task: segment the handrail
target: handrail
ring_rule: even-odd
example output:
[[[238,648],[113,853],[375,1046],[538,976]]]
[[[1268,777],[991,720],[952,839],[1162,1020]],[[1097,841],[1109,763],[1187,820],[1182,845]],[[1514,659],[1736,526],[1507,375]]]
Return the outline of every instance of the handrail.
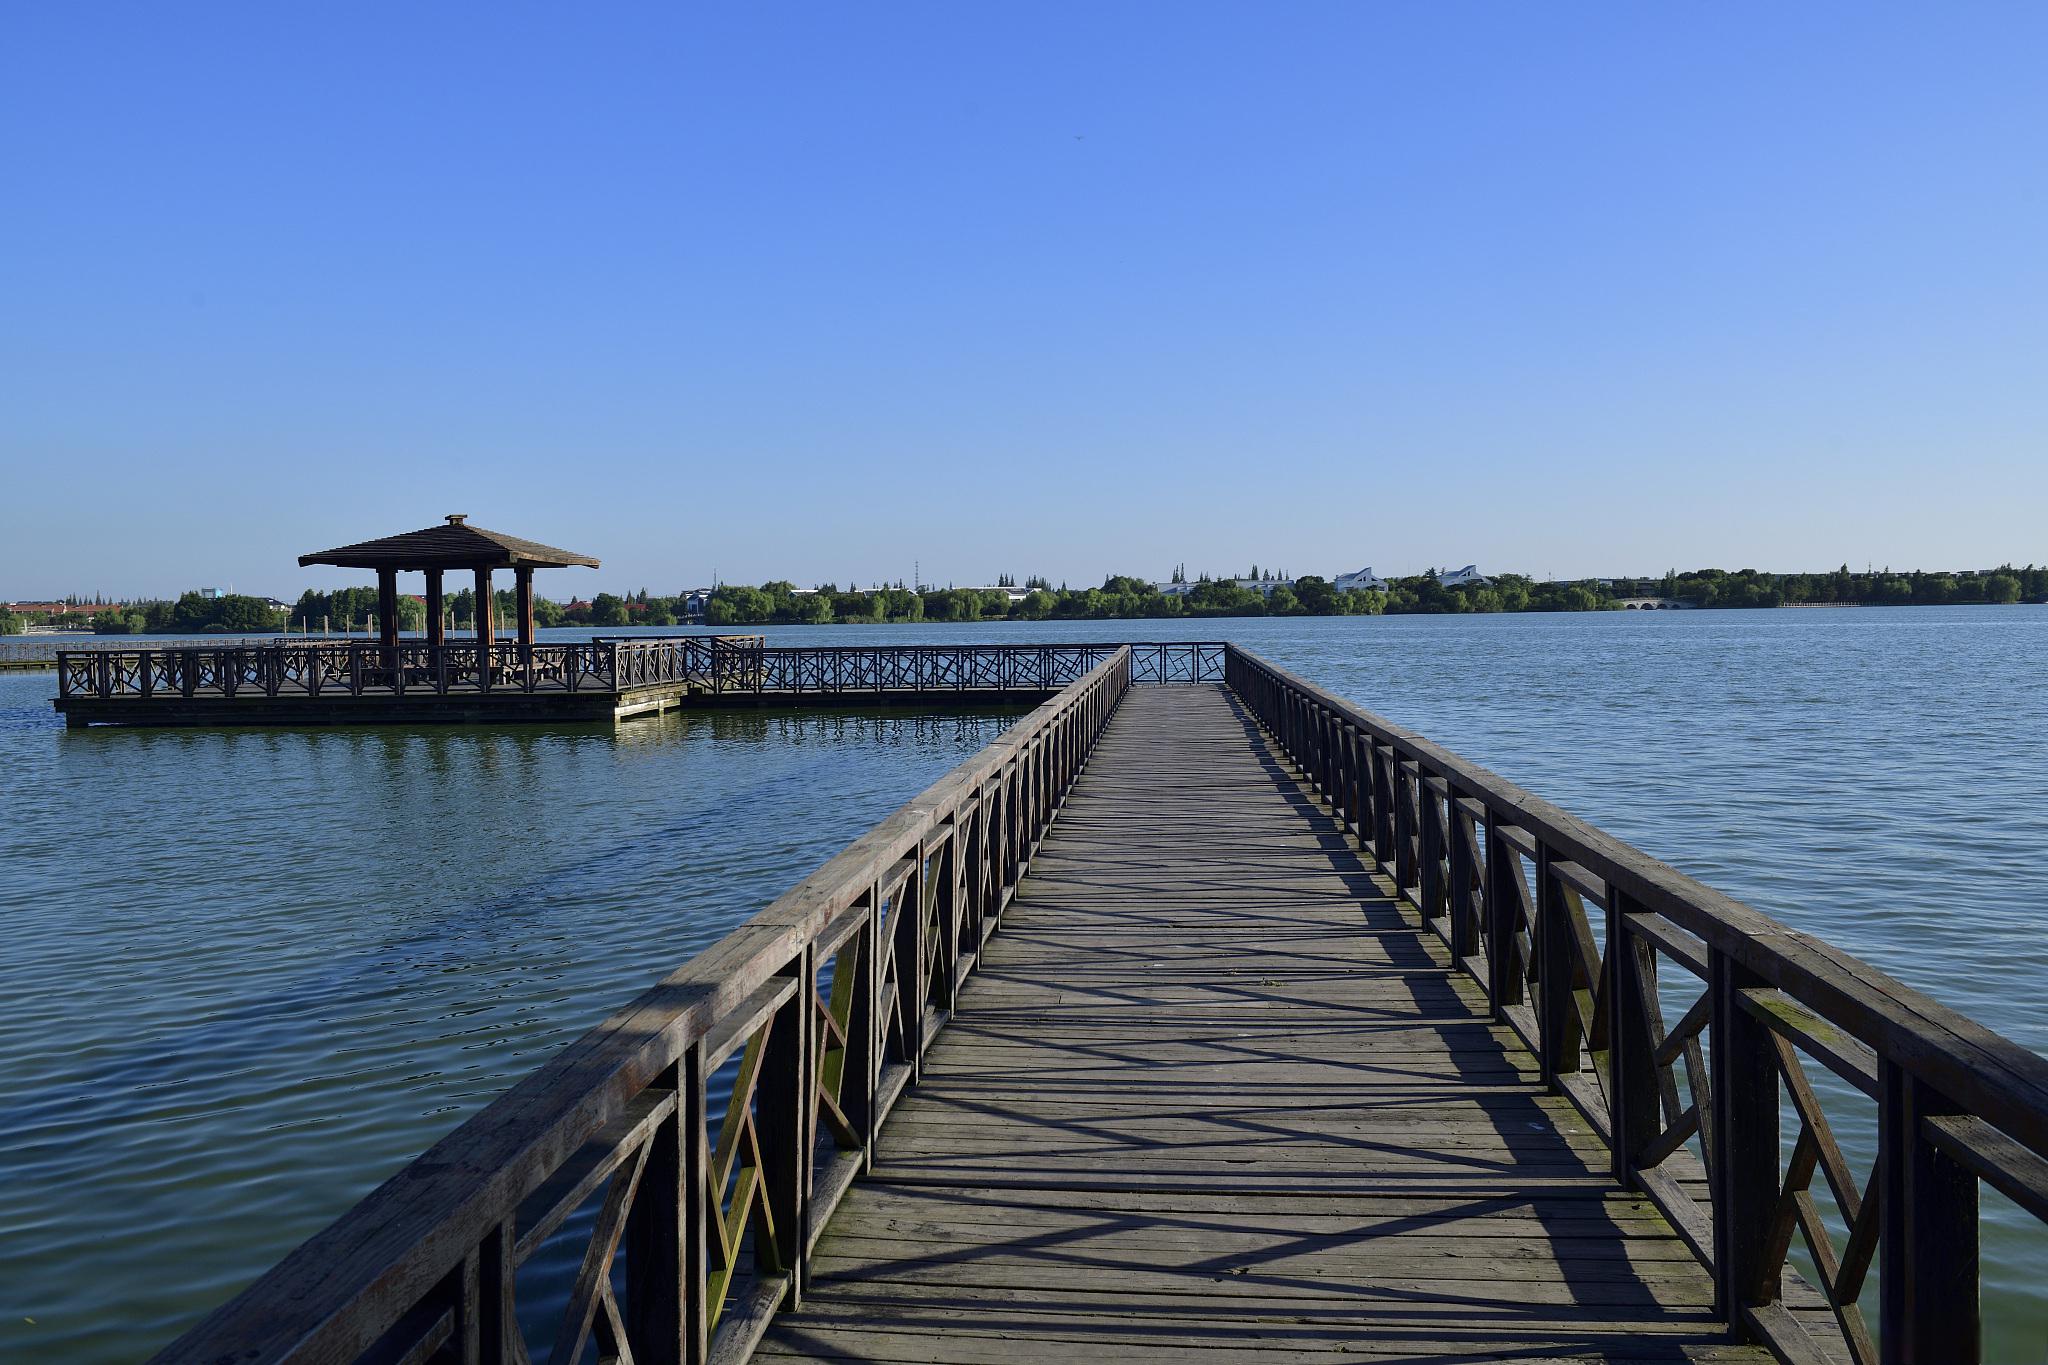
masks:
[[[1609,1146],[1614,1176],[1650,1196],[1714,1273],[1719,1313],[1786,1359],[1803,1358],[1800,1326],[1780,1303],[1787,1253],[1795,1231],[1805,1240],[1853,1360],[1977,1360],[1979,1352],[1977,1205],[1980,1179],[2048,1222],[2048,1060],[1932,1000],[1874,967],[1703,884],[1477,765],[1233,645],[1226,661],[1227,680],[1465,970],[1485,985],[1496,1017],[1514,1028],[1541,1062],[1543,1079],[1571,1099]],[[1854,1179],[1801,1060],[1814,1060],[1878,1102],[1878,1158],[1867,1182]],[[1660,1000],[1660,961],[1706,981],[1700,999],[1670,1022]],[[1838,1247],[1809,1191],[1817,1170],[1850,1232]],[[1881,1330],[1874,1342],[1857,1303],[1876,1256]],[[1709,1200],[1703,1209],[1674,1173],[1704,1166]],[[1781,1173],[1781,1094],[1800,1135]],[[1602,914],[1597,938],[1587,904]]]
[[[668,1364],[744,1358],[779,1304],[800,1295],[813,1239],[869,1155],[879,1123],[919,1071],[922,1056],[1108,717],[1131,684],[1131,653],[1122,647],[801,882],[478,1113],[156,1357],[157,1362],[422,1360],[445,1348],[459,1361],[525,1361],[515,1311],[519,1265],[574,1211],[598,1205],[552,1358],[574,1362],[594,1338],[602,1354]],[[707,1081],[726,1059],[741,1058],[730,1104],[716,1122],[708,1111]],[[613,1265],[623,1250],[626,1293],[614,1294]]]
[[[520,644],[404,639],[394,646],[363,639],[61,650],[56,655],[59,699],[113,699],[450,695],[486,692],[612,692],[665,685],[713,695],[778,696],[873,693],[918,694],[947,692],[1044,694],[1064,687],[1122,648],[1130,648],[1134,684],[1221,682],[1225,646],[1219,642],[1079,643],[764,647],[763,636],[692,636],[655,637],[596,636],[587,641]]]
[[[714,644],[704,685],[708,693],[749,695],[881,692],[906,693],[1041,691],[1066,685],[1121,648],[1131,650],[1134,686],[1222,681],[1225,645],[1220,642],[1047,642],[1030,644],[917,644],[804,646],[731,649]]]

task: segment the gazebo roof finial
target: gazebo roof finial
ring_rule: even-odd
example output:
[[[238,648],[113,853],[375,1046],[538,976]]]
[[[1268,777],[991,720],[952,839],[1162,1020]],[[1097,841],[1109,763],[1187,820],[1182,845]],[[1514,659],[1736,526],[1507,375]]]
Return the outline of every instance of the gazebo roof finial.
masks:
[[[467,514],[446,514],[445,520],[452,525],[461,525],[465,523]]]

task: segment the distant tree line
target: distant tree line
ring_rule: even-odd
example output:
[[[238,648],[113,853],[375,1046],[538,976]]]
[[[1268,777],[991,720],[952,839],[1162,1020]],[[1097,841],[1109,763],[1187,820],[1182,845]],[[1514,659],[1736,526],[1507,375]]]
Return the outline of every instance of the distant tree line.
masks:
[[[1203,578],[1190,583],[1178,568],[1174,584],[1186,584],[1186,592],[1163,592],[1148,580],[1111,574],[1099,588],[1052,587],[1042,578],[1027,578],[1021,595],[986,589],[897,587],[847,592],[830,583],[806,594],[784,580],[753,587],[726,585],[713,592],[704,617],[711,626],[941,621],[1165,619],[1176,618],[1369,615],[1406,613],[1592,610],[1619,605],[1612,598],[1584,585],[1542,584],[1508,574],[1487,585],[1442,586],[1433,572],[1390,582],[1387,591],[1341,591],[1328,579],[1311,575],[1258,590],[1231,579]]]
[[[1100,588],[1052,588],[1043,578],[1026,578],[1027,592],[1015,601],[1007,591],[896,587],[844,593],[831,583],[805,594],[784,580],[753,587],[723,585],[710,598],[705,619],[712,626],[877,622],[1116,619],[1211,617],[1573,612],[1620,609],[1624,598],[1661,598],[1708,608],[1769,607],[1817,604],[1916,605],[2048,601],[2048,567],[1949,573],[1852,572],[1845,567],[1831,574],[1764,574],[1753,570],[1670,572],[1660,578],[1546,582],[1515,574],[1497,574],[1487,582],[1445,586],[1434,571],[1389,580],[1384,590],[1338,590],[1330,580],[1310,575],[1260,591],[1229,578],[1189,581],[1179,566],[1172,583],[1188,585],[1185,593],[1165,593],[1144,579],[1111,574]],[[998,581],[1006,587],[1017,580],[1006,575]]]
[[[21,634],[26,627],[26,618],[4,607],[0,607],[0,636]]]
[[[572,625],[615,627],[634,625],[671,626],[682,624],[690,615],[685,594],[662,598],[643,590],[623,596],[599,592],[591,600],[562,603],[536,595],[533,606],[536,628]],[[324,592],[308,589],[291,609],[288,622],[293,630],[367,631],[377,612],[377,591],[372,587],[350,587]],[[463,632],[475,629],[476,600],[473,588],[465,587],[444,596],[444,621]],[[398,600],[401,632],[422,632],[426,626],[426,606],[418,595],[401,594]],[[501,632],[513,629],[517,621],[517,596],[513,589],[498,589],[492,593],[496,622]]]
[[[107,605],[93,616],[94,633],[106,635],[139,634],[173,634],[262,633],[280,630],[283,615],[263,598],[232,594],[209,596],[189,590],[174,601],[156,600]]]
[[[1999,604],[2048,601],[2048,567],[2005,565],[1993,570],[1950,572],[1894,572],[1890,569],[1855,571],[1844,565],[1830,573],[1772,574],[1747,569],[1736,571],[1705,569],[1687,572],[1669,571],[1660,579],[1616,580],[1612,591],[1624,597],[1654,596],[1689,601],[1703,608],[1750,608],[1822,605],[1890,606],[1895,605]]]
[[[1330,580],[1311,575],[1258,590],[1233,579],[1189,578],[1179,565],[1171,582],[1185,592],[1164,592],[1144,578],[1110,574],[1100,587],[1054,587],[1042,576],[999,575],[997,589],[888,586],[843,590],[831,582],[805,592],[786,579],[755,586],[722,585],[711,592],[700,619],[711,627],[798,624],[1151,619],[1221,617],[1566,612],[1619,609],[1623,599],[1656,598],[1713,609],[1821,605],[1922,605],[2048,602],[2048,566],[1949,572],[1852,571],[1845,565],[1830,573],[1775,574],[1751,570],[1672,570],[1659,577],[1561,583],[1502,573],[1485,582],[1444,586],[1435,571],[1389,580],[1384,590],[1339,590]],[[188,592],[173,600],[94,604],[94,629],[101,634],[256,633],[278,629],[368,631],[375,619],[378,595],[372,586],[305,592],[284,619],[263,598]],[[659,596],[644,589],[623,596],[607,593],[565,604],[536,597],[536,626],[671,626],[694,620],[687,595]],[[476,603],[472,589],[463,588],[444,599],[448,622],[456,629],[473,630]],[[415,595],[399,596],[400,630],[424,632],[426,607]],[[501,632],[516,624],[516,594],[504,589],[492,594]],[[0,608],[0,635],[18,633],[34,619]]]

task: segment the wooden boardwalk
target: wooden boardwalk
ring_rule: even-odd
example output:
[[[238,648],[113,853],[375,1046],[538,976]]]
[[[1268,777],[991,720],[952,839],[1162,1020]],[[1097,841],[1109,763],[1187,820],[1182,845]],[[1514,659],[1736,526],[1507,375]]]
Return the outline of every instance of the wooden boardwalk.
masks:
[[[1257,1358],[1769,1360],[1760,1348],[1732,1346],[1713,1314],[1711,1278],[1652,1206],[1613,1185],[1604,1148],[1565,1099],[1543,1092],[1531,1056],[1487,1017],[1484,994],[1397,904],[1287,769],[1234,694],[1205,686],[1131,690],[1104,734],[914,1086],[882,1129],[871,1176],[854,1186],[818,1242],[802,1307],[776,1317],[759,1349],[766,1358],[980,1362]]]
[[[162,1365],[458,1360],[524,1365],[552,1335],[551,1360],[733,1365],[750,1357],[915,1362],[1274,1360],[1697,1360],[1884,1365],[1985,1359],[1979,1200],[1986,1188],[2048,1224],[2048,1062],[1853,957],[1692,879],[1524,789],[1233,645],[1061,646],[1085,672],[789,890],[519,1082],[160,1353]],[[778,666],[844,665],[838,650],[757,651],[763,687]],[[1874,1103],[1841,1109],[1813,1083],[1823,1071]],[[2025,1251],[1993,1242],[2009,1278]]]

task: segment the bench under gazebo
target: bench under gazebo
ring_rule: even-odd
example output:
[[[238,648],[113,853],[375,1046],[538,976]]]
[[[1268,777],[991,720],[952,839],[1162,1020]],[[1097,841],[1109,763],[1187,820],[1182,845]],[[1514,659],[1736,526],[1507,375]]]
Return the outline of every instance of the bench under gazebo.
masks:
[[[402,572],[423,572],[426,582],[427,644],[444,644],[444,575],[449,570],[473,572],[475,584],[475,636],[480,647],[494,643],[492,572],[509,567],[515,575],[518,644],[530,648],[534,644],[533,573],[537,568],[601,567],[597,558],[469,525],[464,514],[449,514],[440,525],[300,556],[300,567],[327,566],[373,570],[377,573],[379,642],[391,647],[399,640],[397,575]]]

